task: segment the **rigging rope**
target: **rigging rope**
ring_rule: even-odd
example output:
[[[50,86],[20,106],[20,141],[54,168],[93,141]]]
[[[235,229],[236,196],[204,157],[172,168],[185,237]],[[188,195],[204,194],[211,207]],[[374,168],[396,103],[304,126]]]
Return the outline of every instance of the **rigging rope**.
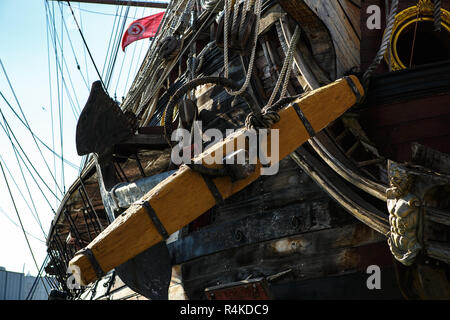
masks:
[[[201,85],[212,84],[220,86],[224,88],[228,88],[232,90],[237,90],[239,86],[233,81],[229,79],[220,77],[201,77],[188,82],[182,86],[174,93],[169,102],[165,110],[164,121],[164,131],[165,137],[169,145],[172,146],[171,137],[172,133],[174,129],[172,123],[175,106],[178,102],[186,93],[195,88]],[[256,103],[251,96],[251,95],[244,91],[241,95],[242,99],[246,102],[252,111],[255,112],[260,111]]]
[[[279,77],[271,95],[267,104],[267,109],[271,106],[275,98],[278,93],[280,86],[283,80],[282,93],[281,91],[280,99],[284,98],[286,93],[289,80],[292,69],[293,57],[299,38],[300,34],[300,29],[298,24],[295,29],[294,33],[291,39],[288,50],[287,50],[285,59]]]
[[[15,148],[14,144],[11,138],[11,136],[13,137],[16,142],[17,145],[24,155],[26,159],[32,168],[49,191],[54,195],[57,200],[60,200],[56,194],[50,188],[46,183],[45,181],[40,175],[32,163],[29,159],[27,155],[18,141],[15,135],[7,121],[3,113],[0,108],[0,113],[5,123],[5,127],[0,121],[0,126],[4,131]],[[21,158],[23,163],[25,164],[25,162],[19,152],[19,157]],[[27,165],[25,165],[28,171],[31,173]]]
[[[257,43],[259,32],[259,28],[262,4],[262,0],[245,0],[249,2],[254,2],[254,12],[256,16],[255,25],[256,25],[251,55],[250,57],[249,66],[246,77],[244,83],[240,89],[236,91],[232,91],[226,88],[228,94],[235,96],[242,94],[247,88],[250,82],[251,77],[253,73],[253,70],[255,58]],[[224,77],[228,78],[229,73],[228,58],[228,38],[229,18],[231,7],[230,0],[225,0],[224,13]],[[246,8],[248,8],[252,5],[249,3]],[[245,10],[243,7],[243,13]],[[241,22],[242,25],[242,19]]]
[[[116,33],[114,32],[118,27],[118,23],[116,26],[116,22],[118,15],[119,6],[116,6],[116,12],[115,17],[113,23],[113,28],[112,26],[110,37],[108,43],[107,52],[106,50],[106,55],[102,70],[102,76],[104,76],[106,66],[108,59],[109,54],[111,46],[111,41],[112,43],[113,35]],[[121,15],[122,11],[123,7],[121,5],[120,9],[121,11],[120,13]],[[119,21],[121,16],[119,15]]]
[[[117,77],[116,85],[114,91],[114,98],[117,102],[117,89],[120,81],[123,68],[125,60],[127,56],[127,52],[126,50],[124,54],[122,57],[122,61],[118,76]],[[136,44],[133,49],[133,56],[134,56],[136,48]],[[135,8],[134,14],[136,17],[137,9],[137,8]],[[131,69],[130,67],[129,69]]]
[[[7,105],[18,119],[33,135],[41,144],[53,154],[60,159],[63,159],[65,163],[69,165],[75,169],[78,169],[78,166],[77,166],[66,159],[62,157],[51,148],[31,130],[31,129],[17,113],[8,101],[1,91],[0,90],[0,95],[3,99]]]
[[[389,16],[387,20],[385,32],[379,49],[373,61],[369,67],[368,67],[363,76],[363,84],[366,89],[369,84],[370,78],[372,74],[378,66],[386,52],[389,45],[396,16],[398,8],[399,0],[393,0]]]
[[[0,160],[4,163],[8,173],[12,179],[14,183],[22,198],[26,204],[30,211],[32,215],[35,219],[39,226],[44,236],[44,239],[47,239],[47,236],[44,230],[35,205],[33,197],[29,188],[29,186],[24,174],[22,167],[20,164],[17,154],[16,150],[14,150],[15,157],[18,165],[26,188],[33,207],[34,209],[34,213],[33,211],[29,205],[27,200],[25,198],[14,177],[11,173],[6,163],[3,159],[1,155],[0,156]]]
[[[56,80],[57,102],[59,106],[60,101],[59,72],[57,65],[59,65],[58,55],[57,46],[56,48],[57,37],[54,7],[54,3],[52,3],[52,9],[51,11],[47,0],[46,2],[46,6],[48,14],[46,14],[47,24],[48,28],[48,32],[52,38],[52,43],[54,51],[55,57]],[[55,134],[53,112],[53,105],[51,102],[51,110],[50,114],[52,137],[52,149],[55,149]],[[55,176],[56,174],[56,161],[54,157],[54,164],[53,162]],[[57,193],[58,185],[55,181],[55,194]],[[58,201],[59,200],[55,199],[55,206],[58,207]],[[49,16],[52,23],[50,26],[49,20]],[[51,68],[49,64],[49,73]],[[50,58],[50,54],[48,51],[48,55]],[[50,100],[52,100],[52,96],[50,96]],[[53,26],[53,29],[50,27]]]
[[[86,49],[83,45],[84,62],[85,66],[85,71],[87,79],[87,83],[90,83],[88,69],[86,54]],[[81,29],[83,32],[83,21],[82,16],[80,11],[80,23]],[[78,5],[78,10],[81,11],[81,6],[79,2]]]
[[[47,51],[47,57],[48,71],[49,91],[50,113],[51,126],[52,144],[54,150],[54,134],[53,111],[53,105],[52,84],[50,56],[50,35],[51,33],[49,21],[49,10],[47,1],[46,4],[46,29]],[[54,154],[53,155],[53,169],[56,175],[56,158]],[[55,186],[55,193],[57,190],[56,191],[57,188],[55,184]]]
[[[220,12],[221,10],[221,4],[222,4],[224,0],[200,0],[200,4],[202,8],[203,9],[207,11],[212,11],[216,13]]]
[[[60,139],[60,145],[61,155],[64,156],[63,137],[63,126],[64,98],[63,93],[64,95],[64,88],[63,83],[65,82],[62,82],[61,87],[61,96],[62,94],[61,102],[58,106],[59,110],[58,116],[59,116]],[[65,162],[61,161],[61,183],[63,188],[62,197],[65,193],[65,180],[64,167],[64,163]],[[61,23],[61,44],[63,44],[64,37],[63,30],[63,23]],[[61,52],[61,57],[64,62],[64,54],[63,47],[62,45]],[[61,79],[63,80],[64,73],[61,70]],[[62,20],[64,20],[64,17],[62,17]]]
[[[69,40],[69,42],[75,61],[77,68],[79,71],[85,85],[89,92],[90,89],[88,83],[85,78],[81,70],[81,68],[76,55],[68,30],[63,14],[62,8],[60,5],[60,9],[62,20],[67,36]],[[68,74],[69,74],[69,78],[72,85],[72,89],[73,89],[73,85],[71,80],[69,71],[67,70]],[[77,101],[78,107],[79,105],[79,103],[76,94],[75,95],[75,97]],[[67,64],[66,63],[66,68],[67,68]],[[75,89],[74,92],[75,93]]]
[[[2,162],[0,160],[0,166],[4,179],[6,183],[9,194],[14,207],[16,213],[23,233],[34,262],[38,272],[38,274],[40,269],[35,258],[33,251],[29,242],[27,234],[25,230],[19,213],[12,194],[11,191],[6,175],[3,168]],[[48,296],[48,291],[42,279],[41,277],[41,279]]]
[[[440,32],[441,30],[442,21],[441,16],[441,9],[442,5],[441,4],[441,0],[434,0],[434,21],[435,31],[436,31]]]
[[[25,115],[21,105],[19,101],[15,92],[14,88],[13,88],[8,75],[1,59],[0,60],[0,65],[6,78],[11,91],[12,91],[13,95],[25,122],[27,127],[31,134],[34,142],[39,151],[40,155],[44,162],[50,174],[55,182],[56,182],[56,180],[52,173],[44,156],[41,149],[38,144],[29,124],[29,123]]]
[[[26,300],[31,300],[33,297],[37,287],[37,283],[39,278],[41,278],[41,276],[40,276],[43,270],[49,259],[49,255],[47,253],[46,257],[41,265],[39,272],[32,285],[25,299]]]
[[[128,70],[128,72],[124,89],[122,96],[125,96],[131,71],[131,66]],[[140,51],[138,59],[139,62],[142,53],[143,45],[144,47],[144,42],[141,42],[140,45]],[[134,59],[137,46],[136,44],[133,49],[132,59],[130,62],[131,65]],[[134,74],[136,74],[137,70],[137,63],[136,66]]]
[[[93,64],[99,78],[106,92],[108,92],[95,62],[88,46],[83,33],[80,28],[79,25],[69,1],[67,1],[67,3],[70,9],[74,20],[77,26],[77,28],[79,32],[83,42],[87,50],[91,60]]]
[[[107,86],[109,87],[111,81],[114,68],[120,46],[120,42],[125,29],[125,27],[130,7],[128,6],[126,9],[125,16],[123,19],[122,25],[119,32],[119,27],[118,29],[117,27],[115,40],[113,44],[113,48],[112,55],[109,60],[110,60],[107,73],[105,80]]]
[[[19,228],[21,228],[6,212],[1,206],[0,208],[0,213],[6,217],[12,224]],[[28,235],[36,240],[40,241],[41,242],[45,243],[45,241],[27,231],[25,231]]]
[[[127,88],[129,80],[131,71],[131,66],[128,70],[128,72],[124,88],[124,90],[122,94],[122,103],[126,94],[128,87]],[[139,51],[138,60],[136,61],[140,62],[141,60],[142,52],[144,45],[145,42],[143,41],[140,42],[140,47]],[[133,62],[135,58],[136,48],[137,50],[137,45],[135,45],[133,49],[133,52],[130,63],[130,66],[133,65]],[[133,75],[136,75],[138,70],[139,63],[135,63],[135,67],[134,70]],[[141,14],[139,15],[143,16],[145,11],[145,8],[143,8]],[[154,40],[156,38],[153,38],[153,42]],[[119,78],[118,81],[119,83]]]
[[[144,91],[136,113],[140,116],[144,107],[147,105],[151,98],[155,96],[159,91],[162,84],[170,73],[175,65],[177,64],[179,57],[183,56],[188,48],[190,48],[191,44],[196,40],[198,36],[212,16],[214,12],[209,12],[201,26],[197,29],[195,29],[195,33],[191,36],[192,38],[188,44],[182,47],[183,48],[171,62],[169,65],[165,66],[163,75],[158,75],[157,71],[161,70],[157,67],[155,72],[153,68],[151,71],[154,71],[153,75],[148,78],[152,79],[147,83],[153,84],[155,82],[152,80],[158,77],[157,83],[150,88],[146,85],[147,90],[151,89],[151,92],[148,94]],[[157,56],[157,59],[161,59],[158,54],[154,54]],[[161,23],[159,27],[161,27]]]

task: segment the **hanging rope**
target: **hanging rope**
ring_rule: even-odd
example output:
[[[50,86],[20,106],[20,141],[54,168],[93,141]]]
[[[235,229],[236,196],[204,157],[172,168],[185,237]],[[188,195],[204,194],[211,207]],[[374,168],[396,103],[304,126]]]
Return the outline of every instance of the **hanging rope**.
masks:
[[[441,0],[434,0],[434,21],[435,31],[440,32],[441,30]]]
[[[171,98],[170,101],[165,110],[164,119],[164,134],[167,141],[170,146],[172,146],[171,135],[174,129],[175,129],[172,123],[175,106],[184,95],[191,90],[192,90],[201,85],[212,84],[233,90],[237,90],[238,86],[236,83],[229,79],[220,77],[204,77],[195,79],[185,84],[176,91]],[[253,99],[247,92],[243,92],[241,96],[248,105],[251,110],[255,113],[259,110],[256,103]]]
[[[286,93],[290,75],[292,70],[293,56],[299,39],[300,33],[300,29],[297,24],[294,33],[291,39],[288,50],[283,64],[282,69],[276,84],[267,104],[267,109],[271,106],[279,90],[281,84],[283,81],[282,93],[281,91],[280,99],[284,98]]]
[[[200,4],[202,8],[203,9],[207,11],[220,12],[220,5],[217,5],[223,2],[223,0],[200,0]]]
[[[67,3],[69,7],[74,20],[83,42],[87,50],[91,60],[93,64],[100,81],[101,81],[105,91],[107,91],[107,87],[105,85],[95,62],[88,46],[83,33],[80,28],[78,22],[76,18],[73,10],[69,1],[67,1]]]
[[[378,66],[386,52],[389,45],[390,40],[398,8],[399,0],[393,0],[389,16],[387,20],[385,32],[379,49],[371,65],[367,69],[363,76],[363,84],[366,89],[369,83],[370,78],[372,74]]]
[[[255,22],[256,26],[253,41],[253,46],[251,55],[249,63],[249,67],[244,83],[240,89],[236,91],[231,91],[230,89],[226,88],[227,93],[233,96],[241,95],[247,88],[250,82],[251,77],[253,73],[253,69],[254,65],[257,42],[259,31],[259,25],[261,13],[262,2],[261,0],[247,0],[244,2],[244,6],[247,5],[246,9],[251,5],[249,2],[254,1],[254,12],[256,16],[256,20]],[[231,11],[231,5],[230,0],[225,0],[224,13],[224,77],[228,78],[229,73],[228,58],[228,40],[229,18]],[[235,8],[235,15],[237,10]],[[245,10],[243,7],[243,13]],[[241,22],[242,25],[242,19]]]

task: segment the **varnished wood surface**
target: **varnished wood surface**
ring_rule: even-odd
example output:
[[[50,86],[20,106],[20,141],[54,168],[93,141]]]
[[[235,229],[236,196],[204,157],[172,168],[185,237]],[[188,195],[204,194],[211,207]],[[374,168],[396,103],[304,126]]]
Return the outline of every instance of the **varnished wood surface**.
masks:
[[[215,205],[215,200],[201,176],[187,167],[183,165],[178,171],[147,193],[143,198],[149,202],[170,235],[196,218]],[[106,272],[130,259],[146,249],[163,240],[148,216],[145,209],[139,205],[133,205],[122,214],[88,245],[102,269]],[[315,130],[319,131],[337,118],[349,108],[356,103],[356,98],[346,80],[341,79],[327,86],[318,89],[306,95],[297,101]],[[279,152],[280,159],[285,157],[310,138],[292,105],[279,111],[280,121],[270,128],[279,130],[279,137],[280,141]],[[213,179],[223,198],[227,198],[233,194],[243,189],[259,177],[261,164],[258,164],[255,172],[245,179],[232,182],[229,176]],[[76,268],[72,269],[83,285],[89,283],[96,279],[95,273],[87,257],[83,255],[77,255],[70,261],[70,266],[79,267],[79,275]],[[234,145],[238,137],[244,134],[244,130],[240,130],[199,156],[199,161],[212,156],[221,149],[224,155],[226,145]],[[362,95],[363,89],[356,77],[351,77]],[[268,139],[268,150],[270,150],[270,139]]]

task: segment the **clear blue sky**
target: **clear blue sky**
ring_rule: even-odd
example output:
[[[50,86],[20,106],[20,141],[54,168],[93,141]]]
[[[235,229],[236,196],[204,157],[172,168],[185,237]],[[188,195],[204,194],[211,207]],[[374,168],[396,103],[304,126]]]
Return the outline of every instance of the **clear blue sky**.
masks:
[[[55,51],[50,41],[50,53],[47,46],[46,0],[0,0],[0,58],[5,68],[30,127],[38,137],[69,161],[79,166],[81,159],[76,153],[75,142],[75,129],[78,112],[83,108],[89,93],[82,76],[89,82],[89,87],[98,77],[86,51],[67,4],[59,4],[49,0],[49,6],[54,8],[55,24],[56,32],[63,48],[62,53],[58,45],[58,57],[74,107],[70,103],[68,93],[60,80],[60,97],[58,103],[58,94]],[[22,165],[27,185],[23,180],[11,143],[4,131],[0,127],[0,156],[21,218],[37,261],[39,267],[46,255],[43,230],[47,234],[53,215],[51,207],[56,211],[60,202],[45,187],[42,182],[38,181],[51,205],[49,205],[24,166]],[[4,266],[7,270],[21,272],[24,266],[25,273],[38,274],[22,232],[3,177],[0,170],[0,266]],[[56,188],[53,175],[61,189],[68,189],[78,174],[78,170],[64,164],[64,180],[61,161],[39,144],[43,154],[42,158],[30,133],[14,115],[0,96],[0,108],[17,139],[36,169],[50,188],[60,198],[64,197]],[[81,4],[72,2],[78,22],[82,22],[84,35],[100,72],[103,70],[116,13],[124,15],[127,8],[107,5]],[[128,89],[149,45],[149,39],[144,39],[128,46],[124,54],[120,48],[109,88],[109,93],[120,101]],[[0,91],[6,98],[17,113],[21,115],[18,105],[10,89],[3,71],[0,66]],[[134,20],[162,10],[130,7],[126,27]],[[69,37],[70,37],[82,73],[77,68]],[[32,212],[36,211],[43,227],[42,231]],[[18,186],[16,187],[5,166],[8,167]],[[68,31],[68,36],[61,21],[63,15]],[[59,118],[59,105],[62,111],[61,130]],[[62,132],[63,144],[61,149],[60,131]],[[28,196],[27,184],[33,201]],[[3,120],[0,115],[0,122],[4,125]],[[25,198],[21,197],[20,190]]]

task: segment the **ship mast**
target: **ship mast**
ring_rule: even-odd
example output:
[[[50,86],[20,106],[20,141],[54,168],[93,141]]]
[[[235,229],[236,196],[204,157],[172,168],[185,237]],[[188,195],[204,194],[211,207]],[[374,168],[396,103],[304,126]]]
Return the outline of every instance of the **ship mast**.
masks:
[[[128,6],[143,7],[156,8],[160,8],[164,9],[168,6],[168,2],[148,2],[138,1],[116,0],[72,0],[68,1],[64,0],[51,0],[49,1],[68,2],[72,2],[87,3],[98,4],[119,5]]]

